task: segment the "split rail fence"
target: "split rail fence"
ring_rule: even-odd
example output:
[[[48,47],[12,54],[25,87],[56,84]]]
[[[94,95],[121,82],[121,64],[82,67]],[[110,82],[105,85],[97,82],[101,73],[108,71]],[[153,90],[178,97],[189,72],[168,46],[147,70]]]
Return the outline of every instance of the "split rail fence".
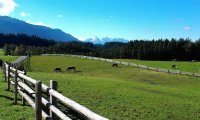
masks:
[[[162,72],[172,74],[186,75],[191,76],[200,77],[200,73],[189,72],[176,70],[165,69],[161,68],[151,67],[144,65],[132,63],[119,61],[114,60],[110,59],[96,57],[86,56],[80,55],[76,55],[60,54],[41,54],[44,56],[63,56],[74,57],[86,59],[97,60],[103,61],[107,62],[120,64],[128,66],[140,68],[153,71]]]
[[[42,120],[42,118],[46,120],[54,120],[61,119],[66,120],[70,120],[73,118],[68,117],[64,112],[57,107],[57,105],[58,101],[73,110],[82,115],[87,119],[92,120],[109,120],[95,113],[83,106],[82,106],[76,102],[66,97],[57,91],[57,82],[53,80],[50,81],[50,87],[49,87],[45,85],[40,81],[34,80],[33,78],[26,76],[26,72],[20,71],[12,67],[9,64],[5,63],[3,65],[3,71],[5,78],[5,82],[7,82],[7,89],[10,90],[12,84],[14,87],[14,104],[18,104],[18,98],[17,100],[19,93],[22,97],[22,101],[23,105],[25,105],[27,101],[35,110],[35,120]],[[45,107],[46,110],[42,109]]]

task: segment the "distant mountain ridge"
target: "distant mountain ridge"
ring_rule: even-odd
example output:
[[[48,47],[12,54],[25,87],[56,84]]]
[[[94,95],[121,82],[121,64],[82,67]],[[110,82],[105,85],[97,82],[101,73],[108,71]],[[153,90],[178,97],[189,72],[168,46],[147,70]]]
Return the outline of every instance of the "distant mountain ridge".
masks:
[[[56,41],[61,41],[65,42],[72,41],[78,41],[78,39],[67,33],[66,33],[59,29],[54,29],[44,26],[35,25],[27,23],[24,21],[23,21],[13,18],[6,16],[0,16],[0,33],[7,34],[11,34],[9,33],[16,34],[21,33],[26,34],[32,36],[30,35],[35,35],[42,38],[47,39],[52,39]]]
[[[112,38],[106,37],[99,39],[101,38],[95,37],[93,38],[89,38],[83,41],[86,42],[90,42],[94,44],[105,44],[107,42],[121,42],[126,43],[130,40],[128,40],[121,38]]]

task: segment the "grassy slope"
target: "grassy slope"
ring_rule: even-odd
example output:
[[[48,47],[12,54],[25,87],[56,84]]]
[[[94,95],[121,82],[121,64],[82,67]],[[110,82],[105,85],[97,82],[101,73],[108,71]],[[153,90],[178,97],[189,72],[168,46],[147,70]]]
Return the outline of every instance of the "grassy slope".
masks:
[[[154,119],[199,119],[200,117],[200,91],[199,87],[200,83],[200,79],[195,77],[172,75],[161,73],[154,72],[120,65],[119,68],[112,68],[110,63],[103,62],[76,58],[66,57],[36,56],[31,58],[32,68],[33,73],[27,73],[34,78],[40,80],[45,83],[49,85],[49,80],[53,79],[58,81],[59,85],[59,89],[63,94],[89,108],[97,113],[102,115],[111,119]],[[55,67],[60,67],[63,69],[68,66],[76,66],[79,72],[56,73],[52,72]]]
[[[116,59],[118,60],[127,62],[139,64],[144,65],[146,65],[150,67],[155,67],[169,69],[173,69],[171,67],[173,66],[171,65],[176,65],[179,69],[183,71],[194,72],[200,72],[200,62],[182,62],[176,61],[178,62],[166,61],[154,61],[138,60],[122,59]]]

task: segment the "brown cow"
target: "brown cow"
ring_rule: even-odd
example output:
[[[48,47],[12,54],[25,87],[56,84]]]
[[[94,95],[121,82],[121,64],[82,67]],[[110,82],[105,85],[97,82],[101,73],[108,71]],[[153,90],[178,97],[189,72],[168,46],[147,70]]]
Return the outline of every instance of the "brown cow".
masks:
[[[112,64],[112,67],[118,67],[118,65],[119,64],[116,63]]]
[[[61,72],[61,68],[56,68],[55,67],[54,72]]]
[[[67,70],[64,71],[68,71],[72,70],[76,71],[76,67],[75,66],[71,66],[65,69]]]

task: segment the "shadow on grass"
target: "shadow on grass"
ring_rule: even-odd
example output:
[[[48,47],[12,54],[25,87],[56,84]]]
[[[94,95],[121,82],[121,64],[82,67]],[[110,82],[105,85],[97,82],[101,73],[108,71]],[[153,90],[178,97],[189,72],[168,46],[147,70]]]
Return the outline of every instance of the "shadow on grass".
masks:
[[[15,101],[14,100],[14,98],[3,95],[0,95],[0,98],[5,98],[11,101]],[[17,103],[19,104],[16,105],[25,106],[31,107],[28,103],[24,105],[22,104]],[[21,99],[17,99],[18,102],[21,102],[23,100]],[[15,105],[14,102],[10,103],[12,104],[8,104],[11,105]]]
[[[9,100],[13,100],[15,99],[4,95],[0,95],[0,98],[5,98]]]

